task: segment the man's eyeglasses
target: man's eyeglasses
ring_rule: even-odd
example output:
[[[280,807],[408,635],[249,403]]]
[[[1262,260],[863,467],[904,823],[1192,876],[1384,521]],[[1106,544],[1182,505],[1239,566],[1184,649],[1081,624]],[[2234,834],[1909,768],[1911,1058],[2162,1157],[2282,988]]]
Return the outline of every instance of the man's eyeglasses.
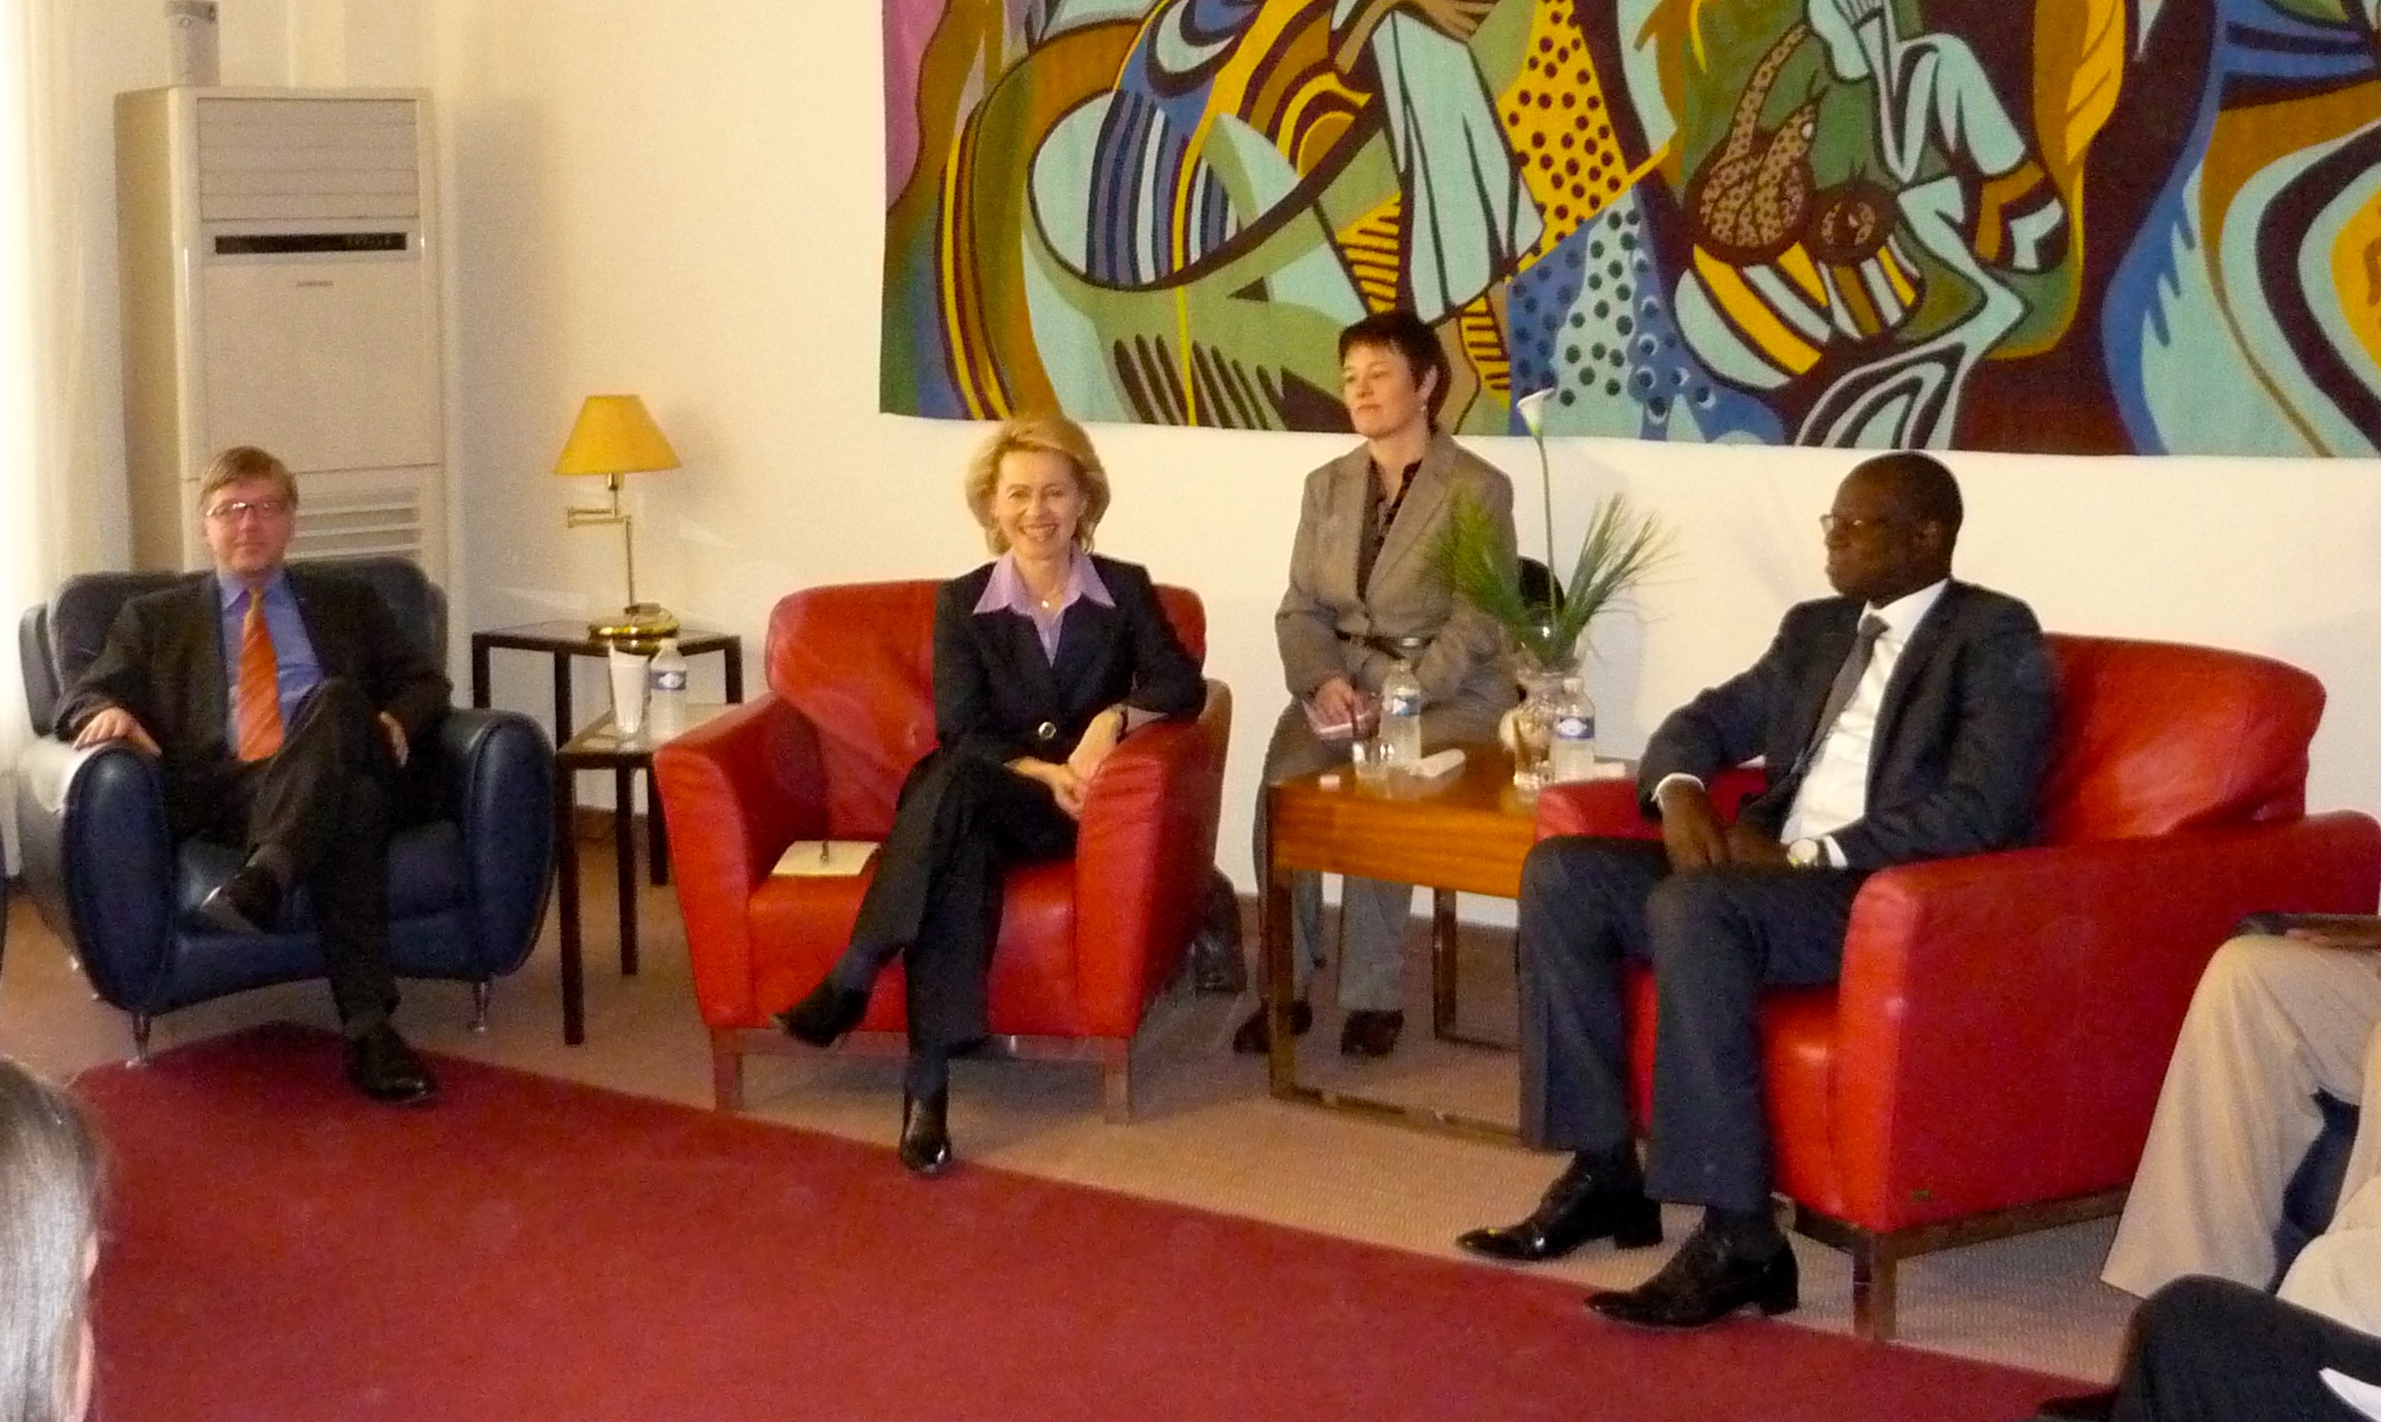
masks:
[[[238,523],[252,516],[265,520],[275,520],[289,512],[291,505],[287,500],[276,498],[228,501],[216,505],[207,510],[207,518],[225,523]]]
[[[1824,537],[1832,538],[1839,533],[1849,538],[1874,533],[1880,533],[1905,525],[1908,520],[1891,516],[1847,518],[1830,513],[1820,516],[1818,520]]]

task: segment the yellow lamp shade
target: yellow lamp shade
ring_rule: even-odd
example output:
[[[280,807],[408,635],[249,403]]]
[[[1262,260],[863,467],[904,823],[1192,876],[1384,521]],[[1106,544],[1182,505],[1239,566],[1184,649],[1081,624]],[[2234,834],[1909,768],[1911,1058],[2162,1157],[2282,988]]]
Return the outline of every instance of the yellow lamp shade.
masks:
[[[634,395],[600,395],[587,397],[553,472],[559,475],[608,475],[678,468],[680,462],[671,446],[651,418],[639,397]]]

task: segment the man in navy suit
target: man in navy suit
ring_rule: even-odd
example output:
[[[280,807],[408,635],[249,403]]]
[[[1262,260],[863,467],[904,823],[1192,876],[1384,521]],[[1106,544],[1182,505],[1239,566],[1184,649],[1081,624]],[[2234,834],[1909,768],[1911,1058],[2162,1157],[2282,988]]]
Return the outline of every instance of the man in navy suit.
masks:
[[[1835,982],[1853,901],[1867,873],[1895,864],[2007,848],[2029,840],[2052,715],[2052,680],[2040,628],[2025,604],[1949,577],[1963,507],[1955,479],[1932,457],[1903,451],[1864,461],[1841,484],[1823,526],[1832,598],[1794,606],[1758,663],[1673,713],[1653,736],[1640,769],[1640,797],[1663,826],[1661,843],[1569,836],[1538,843],[1525,863],[1519,924],[1523,1134],[1535,1144],[1575,1154],[1534,1213],[1516,1224],[1469,1231],[1458,1243],[1474,1252],[1518,1262],[1552,1258],[1598,1237],[1628,1248],[1661,1241],[1657,1198],[1704,1205],[1698,1231],[1646,1285],[1592,1297],[1589,1307],[1622,1323],[1698,1327],[1752,1303],[1773,1314],[1798,1302],[1794,1258],[1773,1218],[1756,1012],[1762,988]],[[1657,1035],[1649,1158],[1642,1173],[1631,1141],[1621,971],[1626,958],[1651,964],[1657,988]],[[1765,762],[1767,786],[1724,828],[1704,787],[1714,773],[1758,757]]]
[[[60,708],[55,729],[79,748],[125,739],[159,760],[174,832],[247,846],[249,858],[197,911],[229,933],[271,932],[291,889],[303,883],[312,897],[333,995],[343,1025],[348,1079],[373,1099],[408,1104],[433,1095],[434,1080],[389,1022],[397,997],[387,944],[387,853],[403,764],[449,708],[449,679],[411,640],[370,587],[326,571],[286,565],[298,507],[295,481],[280,459],[246,445],[219,454],[198,491],[214,571],[126,603],[99,654]]]

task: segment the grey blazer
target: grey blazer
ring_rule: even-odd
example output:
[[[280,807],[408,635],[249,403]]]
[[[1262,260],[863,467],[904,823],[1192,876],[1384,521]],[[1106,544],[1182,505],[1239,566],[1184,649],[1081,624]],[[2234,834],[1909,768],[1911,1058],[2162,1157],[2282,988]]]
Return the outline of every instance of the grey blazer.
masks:
[[[1356,573],[1361,536],[1370,508],[1370,459],[1362,446],[1308,475],[1285,595],[1276,613],[1276,630],[1288,691],[1303,699],[1334,675],[1346,675],[1360,690],[1376,692],[1395,659],[1362,639],[1373,637],[1434,637],[1415,669],[1428,703],[1473,700],[1500,709],[1513,701],[1512,681],[1503,662],[1504,638],[1494,622],[1453,595],[1440,573],[1435,554],[1461,492],[1483,506],[1495,520],[1507,549],[1513,545],[1512,490],[1508,477],[1461,447],[1444,431],[1436,433],[1376,560],[1366,598],[1357,596]]]

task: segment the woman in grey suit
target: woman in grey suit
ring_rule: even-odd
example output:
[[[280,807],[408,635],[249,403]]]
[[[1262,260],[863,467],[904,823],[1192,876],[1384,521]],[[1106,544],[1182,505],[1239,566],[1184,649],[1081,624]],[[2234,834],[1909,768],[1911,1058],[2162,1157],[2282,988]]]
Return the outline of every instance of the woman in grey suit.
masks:
[[[1423,734],[1426,748],[1493,739],[1499,719],[1515,700],[1502,635],[1492,620],[1456,598],[1439,570],[1436,551],[1460,498],[1468,498],[1493,517],[1508,548],[1513,541],[1511,485],[1505,475],[1459,447],[1435,422],[1451,376],[1434,333],[1410,311],[1393,310],[1358,321],[1339,336],[1344,401],[1362,446],[1309,474],[1276,634],[1292,701],[1276,724],[1262,772],[1268,785],[1347,762],[1350,733],[1338,728],[1371,723],[1380,686],[1400,657],[1410,662],[1424,693]],[[1344,884],[1339,1000],[1347,1013],[1340,1047],[1345,1054],[1378,1057],[1392,1052],[1402,1027],[1400,956],[1412,886],[1349,879]],[[1312,1025],[1307,985],[1320,952],[1320,875],[1301,872],[1291,881],[1296,998],[1290,1018],[1295,1032]],[[1234,1033],[1234,1050],[1262,1054],[1270,1045],[1262,1008]],[[1266,861],[1262,813],[1256,827],[1259,874]]]

